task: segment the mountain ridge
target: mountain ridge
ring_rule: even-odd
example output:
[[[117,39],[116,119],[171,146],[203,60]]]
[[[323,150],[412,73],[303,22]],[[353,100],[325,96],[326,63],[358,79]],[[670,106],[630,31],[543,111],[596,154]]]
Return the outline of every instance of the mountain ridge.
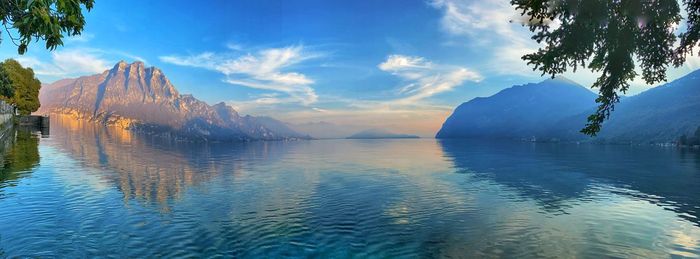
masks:
[[[420,138],[419,136],[406,134],[396,133],[390,132],[386,130],[375,128],[370,129],[366,129],[347,137],[346,139],[405,139],[410,138],[414,139],[416,138]]]
[[[605,121],[602,129],[596,137],[590,137],[579,132],[587,123],[587,117],[596,111],[595,94],[570,80],[546,80],[539,83],[514,86],[491,96],[475,98],[458,106],[446,120],[435,138],[498,138],[551,140],[582,141],[601,143],[674,143],[682,134],[691,135],[700,125],[700,70],[696,70],[671,82],[652,88],[639,94],[621,99],[609,120]],[[553,89],[551,84],[567,86],[565,93],[548,92],[543,100],[536,97],[544,89]],[[534,96],[537,102],[526,102]],[[582,92],[584,88],[588,93]]]
[[[488,97],[478,97],[459,105],[447,119],[436,135],[436,138],[522,138],[540,135],[544,135],[548,129],[556,126],[557,122],[574,114],[579,114],[593,107],[596,95],[586,88],[570,80],[562,78],[548,79],[541,82],[513,86]]]
[[[69,79],[63,79],[47,85],[40,92],[41,107],[36,113],[43,114],[60,114],[108,125],[113,125],[128,129],[192,140],[223,141],[276,140],[302,138],[309,138],[288,128],[282,132],[269,129],[254,116],[240,116],[237,111],[223,102],[211,105],[199,100],[190,94],[180,94],[175,87],[158,67],[146,67],[144,63],[139,61],[129,64],[121,60],[114,67],[99,74]]]

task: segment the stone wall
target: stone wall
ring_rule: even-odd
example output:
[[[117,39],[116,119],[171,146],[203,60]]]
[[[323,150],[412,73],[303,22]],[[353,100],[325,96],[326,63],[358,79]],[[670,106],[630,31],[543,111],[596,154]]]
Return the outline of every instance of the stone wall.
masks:
[[[14,115],[15,109],[15,107],[9,104],[4,101],[0,100],[0,125],[4,125],[9,122],[10,123],[12,123],[12,119]]]
[[[0,100],[0,154],[4,153],[11,145],[14,138],[14,124],[13,120],[14,110],[14,106],[8,104],[4,101]],[[4,156],[0,155],[0,159]]]

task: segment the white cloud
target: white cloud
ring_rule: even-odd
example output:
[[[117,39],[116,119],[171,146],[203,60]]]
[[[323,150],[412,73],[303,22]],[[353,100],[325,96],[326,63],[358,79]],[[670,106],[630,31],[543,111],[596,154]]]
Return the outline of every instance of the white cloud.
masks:
[[[159,58],[164,62],[184,66],[198,67],[220,72],[226,76],[225,82],[232,84],[253,88],[286,93],[291,98],[274,98],[275,103],[283,101],[300,103],[304,105],[309,105],[317,101],[318,97],[311,86],[315,81],[300,72],[287,72],[291,67],[306,60],[317,57],[314,53],[305,52],[302,46],[289,46],[291,47],[266,49],[238,56],[231,56],[230,53],[216,54],[212,52],[207,52],[191,56],[163,56]],[[272,103],[272,99],[265,99],[263,103]]]
[[[476,72],[463,68],[458,68],[448,71],[443,74],[434,74],[418,79],[417,83],[410,89],[403,89],[404,91],[413,94],[400,100],[402,102],[412,102],[427,98],[436,94],[452,90],[455,87],[466,81],[478,82],[482,80],[482,77]]]
[[[425,59],[420,57],[415,57],[399,55],[390,55],[385,62],[381,63],[378,67],[382,70],[387,71],[394,71],[401,70],[409,68],[428,68],[431,66],[430,62],[425,61]]]
[[[493,54],[487,64],[488,69],[494,72],[502,74],[515,74],[532,76],[540,75],[530,69],[521,58],[524,54],[534,52],[539,45],[530,39],[530,32],[517,22],[510,22],[521,20],[519,13],[511,6],[507,0],[487,0],[477,1],[455,0],[433,0],[430,5],[443,11],[441,26],[444,31],[453,36],[463,38],[469,38],[469,43],[478,45],[477,47]]]
[[[522,26],[523,18],[517,10],[506,0],[483,0],[479,1],[461,0],[431,0],[430,5],[442,11],[441,28],[447,33],[455,38],[451,43],[460,42],[471,44],[487,53],[492,53],[491,57],[487,59],[485,68],[491,72],[508,75],[518,75],[532,77],[537,77],[541,76],[541,71],[532,71],[532,66],[528,66],[521,58],[523,55],[535,52],[541,46],[531,39],[532,34],[527,28]],[[678,78],[700,67],[700,57],[690,56],[684,66],[679,68],[669,68],[667,75],[670,81]],[[587,69],[579,69],[575,72],[569,71],[563,75],[587,86],[591,86],[600,73],[594,73]],[[635,94],[652,87],[639,76],[631,82],[630,94]],[[676,32],[681,32],[686,25],[682,22]],[[558,21],[553,22],[552,26],[558,26]],[[682,15],[687,18],[683,8]],[[641,75],[641,69],[636,71]]]
[[[387,60],[377,66],[382,70],[389,72],[405,80],[408,84],[400,88],[398,92],[402,97],[393,101],[395,104],[410,104],[443,92],[449,91],[467,81],[478,82],[483,79],[481,75],[476,72],[463,67],[456,66],[438,65],[432,63],[421,57],[414,57],[399,55],[390,55]]]
[[[266,115],[297,122],[322,120],[342,124],[349,124],[361,126],[366,128],[375,127],[401,132],[415,134],[426,137],[432,137],[453,107],[432,103],[426,99],[432,96],[451,90],[467,82],[477,82],[483,79],[479,73],[463,67],[433,63],[423,57],[398,55],[389,55],[384,61],[377,65],[379,69],[401,78],[405,85],[396,88],[392,97],[379,100],[357,99],[338,96],[325,95],[314,104],[306,109],[281,109],[264,106],[259,104],[278,104],[286,102],[285,98],[292,98],[285,95],[269,94],[257,96],[253,99],[248,101],[232,101],[228,103],[242,112]],[[193,63],[202,64],[208,59],[204,54],[204,58],[180,59],[176,62],[191,64]]]
[[[188,66],[206,68],[210,68],[214,67],[213,58],[214,60],[214,53],[209,52],[205,52],[200,54],[192,56],[183,57],[179,56],[161,56],[160,60],[164,62],[182,66]]]
[[[101,51],[90,49],[73,49],[69,50],[58,51],[51,53],[51,62],[44,62],[34,57],[22,56],[16,58],[21,64],[32,68],[37,75],[60,77],[101,73],[110,67],[110,63],[101,57]]]
[[[52,59],[54,64],[64,72],[69,73],[71,72],[76,73],[101,73],[110,67],[109,63],[94,54],[87,52],[88,53],[75,50],[71,50],[52,53]]]
[[[41,61],[34,57],[28,56],[19,56],[14,59],[16,60],[21,64],[26,67],[29,67],[33,69],[35,73],[38,73],[37,68],[42,65],[45,65]]]
[[[140,61],[147,64],[149,63],[146,59],[140,56],[131,54],[127,52],[119,51],[104,51],[106,52],[118,55],[119,56],[121,56],[133,62],[134,61]]]
[[[238,51],[243,51],[244,49],[243,45],[238,44],[236,43],[230,42],[226,44],[226,47],[231,50]]]
[[[480,32],[488,32],[508,38],[512,41],[522,41],[515,31],[513,25],[510,21],[518,17],[518,14],[508,1],[502,0],[487,0],[477,1],[455,0],[436,0],[431,3],[435,7],[443,10],[444,14],[441,21],[442,26],[444,30],[451,34],[458,35],[485,36]]]
[[[83,34],[72,36],[66,37],[66,41],[71,42],[88,42],[92,40],[95,36],[94,34],[85,33],[81,33]]]

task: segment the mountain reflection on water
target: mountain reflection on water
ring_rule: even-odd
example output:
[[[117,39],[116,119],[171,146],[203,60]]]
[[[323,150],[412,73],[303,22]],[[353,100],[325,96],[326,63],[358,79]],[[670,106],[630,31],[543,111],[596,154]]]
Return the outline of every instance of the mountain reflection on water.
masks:
[[[3,142],[5,163],[0,184],[0,256],[17,257],[35,256],[84,257],[111,255],[122,257],[468,257],[497,256],[528,257],[636,257],[699,256],[700,155],[696,151],[649,147],[546,144],[421,139],[399,140],[330,140],[283,142],[219,143],[193,143],[175,142],[59,117],[53,117],[50,138],[39,138],[34,134],[17,132],[11,142]]]
[[[270,151],[272,146],[284,145],[284,142],[259,142],[253,145],[233,144],[217,144],[178,142],[136,133],[119,128],[100,126],[90,122],[74,120],[68,117],[57,116],[52,123],[58,124],[52,128],[52,134],[56,135],[55,140],[56,147],[75,158],[79,158],[81,163],[86,167],[108,170],[113,173],[103,174],[97,176],[115,185],[119,191],[123,193],[125,201],[131,199],[160,204],[167,212],[169,200],[180,198],[184,189],[219,177],[222,172],[230,173],[234,178],[241,169],[242,164],[246,161],[265,159],[274,159]]]
[[[648,201],[679,213],[682,217],[700,226],[700,152],[695,150],[641,146],[542,144],[533,144],[529,143],[518,145],[506,142],[484,142],[464,140],[440,141],[444,152],[462,172],[467,173],[481,179],[487,179],[515,191],[519,196],[537,201],[546,211],[554,213],[566,213],[566,209],[574,202],[591,199],[592,192],[602,184],[607,188],[620,188],[614,193]]]

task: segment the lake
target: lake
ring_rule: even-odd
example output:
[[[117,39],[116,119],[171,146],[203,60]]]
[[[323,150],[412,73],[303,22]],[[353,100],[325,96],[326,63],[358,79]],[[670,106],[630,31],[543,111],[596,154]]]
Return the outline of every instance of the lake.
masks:
[[[277,258],[282,257],[364,258],[369,257],[591,257],[700,257],[700,151],[644,146],[612,146],[428,139],[370,140],[327,140],[225,144],[177,143],[74,121],[54,119],[49,137],[18,130],[2,143],[4,169],[0,174],[0,257],[187,257]]]

